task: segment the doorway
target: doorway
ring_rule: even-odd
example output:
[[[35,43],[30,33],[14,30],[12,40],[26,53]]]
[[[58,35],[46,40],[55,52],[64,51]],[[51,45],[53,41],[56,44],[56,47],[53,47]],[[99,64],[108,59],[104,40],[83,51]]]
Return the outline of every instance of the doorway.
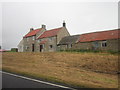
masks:
[[[43,45],[40,45],[40,51],[41,53],[43,49]]]
[[[34,44],[32,44],[32,52],[34,52]]]

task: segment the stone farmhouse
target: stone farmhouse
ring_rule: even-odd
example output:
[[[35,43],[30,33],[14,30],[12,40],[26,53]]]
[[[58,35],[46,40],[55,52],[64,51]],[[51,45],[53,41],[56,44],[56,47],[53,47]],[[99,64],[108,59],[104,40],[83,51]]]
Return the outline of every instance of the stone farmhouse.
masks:
[[[97,32],[89,33],[78,35],[78,37],[74,36],[68,36],[64,38],[60,41],[60,44],[61,50],[71,49],[76,50],[92,50],[107,51],[120,51],[119,44],[120,46],[120,29],[116,29],[116,30],[103,31]],[[69,42],[69,41],[74,43],[70,44],[73,45],[69,48],[67,47],[69,44],[70,43],[66,43]],[[70,39],[73,37],[74,37],[74,39]],[[73,41],[70,41],[71,40]]]
[[[38,29],[35,29],[35,31],[32,27],[30,30],[23,38],[20,42],[18,46],[18,52],[52,52],[62,50],[92,50],[109,51],[120,51],[119,44],[120,46],[120,29],[111,30],[105,31],[95,32],[83,34],[70,36],[70,35],[66,27],[66,23],[64,21],[62,27],[57,28],[49,30],[46,30],[46,26],[44,25],[42,25],[42,27]]]
[[[18,52],[23,52],[23,38],[19,43],[17,47],[18,47]]]
[[[46,26],[44,25],[42,25],[42,27],[38,29],[35,29],[35,31],[32,27],[30,30],[23,38],[19,44],[18,47],[19,50],[17,51],[22,52],[50,52],[57,51],[58,47],[57,49],[57,46],[62,38],[66,36],[70,36],[70,35],[66,27],[66,23],[64,21],[62,27],[57,28],[49,30],[46,30]]]

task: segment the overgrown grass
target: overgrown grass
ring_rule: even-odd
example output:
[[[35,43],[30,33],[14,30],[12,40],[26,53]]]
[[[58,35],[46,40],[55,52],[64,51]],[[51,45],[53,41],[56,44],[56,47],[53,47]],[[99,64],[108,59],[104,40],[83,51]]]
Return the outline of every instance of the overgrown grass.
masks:
[[[73,53],[63,52],[39,53],[18,53],[8,52],[4,52],[3,55],[3,70],[5,70],[18,73],[24,75],[30,76],[38,78],[41,78],[55,82],[65,83],[65,84],[77,86],[81,87],[102,88],[117,88],[118,84],[117,83],[117,74],[114,73],[117,71],[118,63],[117,65],[118,60],[116,59],[118,59],[117,55],[111,54],[103,55],[105,54],[93,53]],[[101,73],[95,72],[96,70],[99,71],[103,72]],[[107,74],[104,72],[112,73],[114,74]]]

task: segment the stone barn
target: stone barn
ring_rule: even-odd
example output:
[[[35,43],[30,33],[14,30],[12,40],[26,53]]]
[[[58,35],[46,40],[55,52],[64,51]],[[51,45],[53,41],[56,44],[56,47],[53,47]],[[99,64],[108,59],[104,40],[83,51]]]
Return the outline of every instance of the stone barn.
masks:
[[[78,42],[80,35],[74,35],[72,36],[67,36],[61,39],[61,41],[60,41],[58,46],[59,48],[59,50],[69,50],[74,49],[73,46],[76,45],[74,44]]]
[[[88,50],[94,50],[109,51],[117,51],[119,50],[120,52],[118,44],[119,46],[120,44],[120,29],[116,29],[116,30],[103,31],[90,33],[82,34],[80,35],[79,40],[74,46],[75,49]]]

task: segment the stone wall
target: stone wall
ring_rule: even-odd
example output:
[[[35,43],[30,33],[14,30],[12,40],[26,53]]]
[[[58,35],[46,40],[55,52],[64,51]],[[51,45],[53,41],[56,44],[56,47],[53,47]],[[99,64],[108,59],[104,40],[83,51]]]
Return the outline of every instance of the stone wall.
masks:
[[[86,42],[80,42],[76,44],[71,48],[76,49],[90,50],[95,50],[108,51],[118,51],[118,42],[120,45],[120,39],[112,39],[110,40],[105,40],[107,45],[104,47],[102,46],[102,42],[103,42],[105,41],[100,41]]]
[[[60,41],[63,37],[67,36],[71,36],[70,35],[67,29],[65,28],[67,27],[62,27],[62,30],[60,30],[57,36],[57,43],[58,45]]]
[[[23,46],[23,52],[32,52],[32,44],[36,45],[35,44],[35,41],[36,43],[35,39],[33,41],[33,37],[32,35],[31,37],[23,38],[24,43],[23,41],[24,48]],[[34,52],[36,48],[34,46]],[[36,36],[34,36],[34,38],[36,38]]]
[[[51,52],[56,51],[56,43],[57,39],[56,41],[56,36],[53,37],[43,38],[36,41],[36,52],[40,52],[40,45],[43,45],[43,48],[41,52]],[[47,41],[44,43],[40,43],[43,41]],[[49,46],[52,45],[52,47]]]

